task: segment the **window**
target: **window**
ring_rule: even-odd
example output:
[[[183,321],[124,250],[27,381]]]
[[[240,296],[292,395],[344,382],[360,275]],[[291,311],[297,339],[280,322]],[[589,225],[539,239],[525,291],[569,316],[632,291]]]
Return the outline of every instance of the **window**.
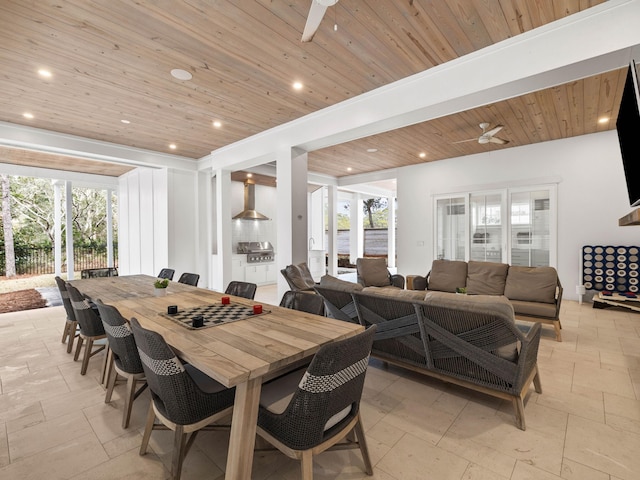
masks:
[[[435,259],[488,261],[508,263],[523,266],[540,266],[555,265],[556,261],[555,207],[556,187],[552,186],[531,187],[485,192],[470,192],[453,196],[441,196],[435,199]]]

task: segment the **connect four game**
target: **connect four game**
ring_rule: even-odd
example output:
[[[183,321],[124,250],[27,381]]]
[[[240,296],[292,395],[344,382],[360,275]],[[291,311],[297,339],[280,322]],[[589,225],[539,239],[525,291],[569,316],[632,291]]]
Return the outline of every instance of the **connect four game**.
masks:
[[[623,294],[628,292],[636,295],[640,290],[639,283],[640,247],[632,246],[583,246],[582,251],[582,282],[586,289]]]

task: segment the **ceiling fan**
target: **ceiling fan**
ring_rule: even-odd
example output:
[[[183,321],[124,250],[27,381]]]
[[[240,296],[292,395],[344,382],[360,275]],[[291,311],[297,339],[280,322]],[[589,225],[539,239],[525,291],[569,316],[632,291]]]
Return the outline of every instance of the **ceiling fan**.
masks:
[[[315,34],[323,18],[327,8],[336,4],[339,0],[312,0],[311,5],[301,40],[303,42],[310,42]]]
[[[482,133],[479,137],[455,142],[452,143],[456,144],[459,143],[463,143],[472,141],[476,141],[480,144],[494,143],[503,145],[509,143],[509,141],[494,136],[505,127],[498,125],[490,130],[487,130],[491,123],[483,122],[478,125],[482,129]]]

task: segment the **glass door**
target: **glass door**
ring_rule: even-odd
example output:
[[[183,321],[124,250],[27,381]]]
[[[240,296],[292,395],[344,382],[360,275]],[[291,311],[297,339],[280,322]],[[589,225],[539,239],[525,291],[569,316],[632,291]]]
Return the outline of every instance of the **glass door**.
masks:
[[[551,199],[550,190],[546,190],[514,192],[510,193],[511,231],[510,235],[511,241],[511,264],[522,266],[549,266],[551,262],[551,244],[550,240],[551,224]]]
[[[496,262],[502,262],[506,257],[503,251],[503,229],[502,212],[504,211],[503,204],[504,193],[474,193],[470,195],[469,206],[470,216],[469,220],[470,224],[470,260]]]
[[[437,259],[460,260],[464,261],[466,257],[467,222],[466,217],[466,201],[465,197],[456,197],[452,198],[445,198],[436,200],[436,239]]]

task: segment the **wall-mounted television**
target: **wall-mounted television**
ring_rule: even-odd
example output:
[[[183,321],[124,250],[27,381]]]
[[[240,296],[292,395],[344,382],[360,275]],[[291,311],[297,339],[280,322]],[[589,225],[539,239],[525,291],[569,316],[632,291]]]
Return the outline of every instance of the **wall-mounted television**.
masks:
[[[635,62],[631,61],[628,71],[622,97],[616,125],[620,146],[629,200],[632,207],[640,205],[640,94],[638,82],[638,74]]]

